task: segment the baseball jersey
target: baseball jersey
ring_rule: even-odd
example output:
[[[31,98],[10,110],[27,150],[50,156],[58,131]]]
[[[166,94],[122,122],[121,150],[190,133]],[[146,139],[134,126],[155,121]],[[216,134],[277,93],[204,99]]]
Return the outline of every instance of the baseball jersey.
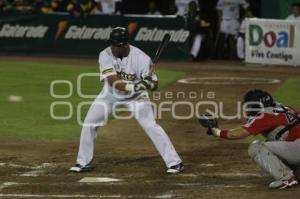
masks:
[[[239,32],[243,34],[245,34],[246,30],[246,20],[244,19],[241,24]]]
[[[292,13],[291,15],[290,15],[285,19],[288,20],[300,20],[300,16],[295,17]]]
[[[279,106],[274,107],[276,108],[270,108],[272,109],[257,115],[257,116],[249,120],[243,127],[244,129],[254,136],[260,134],[267,136],[268,133],[279,127],[284,127],[292,123],[297,119],[296,116],[300,117],[300,112],[297,113],[296,111],[289,107],[285,107],[286,111],[281,107]],[[288,133],[285,137],[286,142],[287,141],[292,141],[296,140],[300,138],[300,124],[298,124],[287,132]]]
[[[239,19],[240,17],[240,6],[241,6],[245,9],[249,7],[249,3],[245,0],[219,0],[217,4],[217,10],[222,11],[222,19],[228,20],[233,19]]]
[[[99,58],[100,76],[100,80],[103,81],[109,76],[116,75],[120,78],[125,82],[137,83],[138,82],[147,76],[151,76],[154,81],[157,81],[157,77],[154,73],[150,74],[150,68],[152,64],[151,58],[142,51],[135,47],[130,45],[130,51],[128,56],[121,59],[116,57],[112,53],[110,46],[100,52]],[[122,95],[126,95],[128,92],[122,91],[113,90],[112,86],[106,81],[105,81],[103,89],[111,93],[113,92]],[[143,91],[139,92],[142,93]]]

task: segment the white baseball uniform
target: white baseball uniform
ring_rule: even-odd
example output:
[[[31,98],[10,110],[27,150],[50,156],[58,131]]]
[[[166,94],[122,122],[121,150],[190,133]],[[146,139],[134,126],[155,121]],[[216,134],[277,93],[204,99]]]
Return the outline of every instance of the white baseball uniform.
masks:
[[[150,138],[163,159],[167,167],[170,167],[178,164],[182,162],[165,131],[156,123],[152,107],[147,92],[143,91],[137,92],[132,95],[125,91],[121,91],[117,90],[110,85],[106,79],[108,77],[112,75],[118,75],[123,81],[128,82],[135,83],[139,81],[144,77],[149,76],[150,67],[152,62],[149,56],[139,49],[133,46],[130,46],[130,54],[122,59],[118,58],[113,55],[110,47],[108,47],[102,51],[99,56],[100,72],[100,80],[105,82],[102,90],[91,106],[86,116],[81,133],[80,143],[77,161],[80,165],[84,166],[88,164],[92,161],[94,149],[94,143],[96,136],[96,132],[99,127],[104,125],[108,117],[119,105],[126,106]],[[150,74],[153,80],[157,80],[156,74]]]
[[[239,59],[244,59],[245,57],[245,39],[244,37],[246,30],[246,24],[245,19],[244,19],[241,24],[239,33],[244,36],[240,36],[239,35],[237,42],[237,54]]]
[[[220,28],[220,32],[227,34],[236,35],[238,34],[240,23],[239,24],[240,13],[240,6],[241,6],[245,9],[247,9],[249,7],[249,3],[245,0],[219,0],[217,4],[217,10],[221,11],[222,13],[222,20]]]
[[[287,20],[300,20],[300,16],[297,16],[297,17],[293,14],[289,15],[286,19]]]

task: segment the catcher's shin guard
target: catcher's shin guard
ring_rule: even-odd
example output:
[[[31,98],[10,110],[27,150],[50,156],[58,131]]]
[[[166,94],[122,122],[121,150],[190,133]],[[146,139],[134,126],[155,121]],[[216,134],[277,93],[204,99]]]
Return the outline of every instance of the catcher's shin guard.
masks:
[[[263,171],[267,172],[270,175],[276,180],[288,179],[293,176],[293,171],[288,167],[276,156],[265,146],[263,142],[254,141],[249,147],[248,152],[249,155]]]

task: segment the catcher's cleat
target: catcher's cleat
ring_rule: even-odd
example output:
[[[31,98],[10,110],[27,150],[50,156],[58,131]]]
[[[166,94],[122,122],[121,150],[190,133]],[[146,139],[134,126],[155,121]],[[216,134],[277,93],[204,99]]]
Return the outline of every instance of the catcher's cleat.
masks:
[[[77,173],[81,172],[85,172],[90,171],[92,170],[92,166],[88,164],[89,165],[83,166],[79,164],[74,165],[76,166],[70,168],[69,171],[72,172],[77,172]]]
[[[285,180],[280,180],[272,182],[269,186],[269,188],[274,189],[285,189],[290,188],[298,184],[298,182],[295,178],[294,176],[290,177],[289,179]]]
[[[182,172],[184,169],[184,165],[182,163],[175,165],[170,167],[170,168],[167,169],[167,173],[172,174],[174,174]]]

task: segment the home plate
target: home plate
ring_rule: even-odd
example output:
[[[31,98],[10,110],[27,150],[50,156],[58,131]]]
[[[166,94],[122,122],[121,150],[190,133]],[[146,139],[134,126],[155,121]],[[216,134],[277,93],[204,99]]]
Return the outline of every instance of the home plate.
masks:
[[[101,177],[86,177],[82,178],[79,182],[90,183],[103,183],[116,182],[123,181],[120,179],[111,178]]]

